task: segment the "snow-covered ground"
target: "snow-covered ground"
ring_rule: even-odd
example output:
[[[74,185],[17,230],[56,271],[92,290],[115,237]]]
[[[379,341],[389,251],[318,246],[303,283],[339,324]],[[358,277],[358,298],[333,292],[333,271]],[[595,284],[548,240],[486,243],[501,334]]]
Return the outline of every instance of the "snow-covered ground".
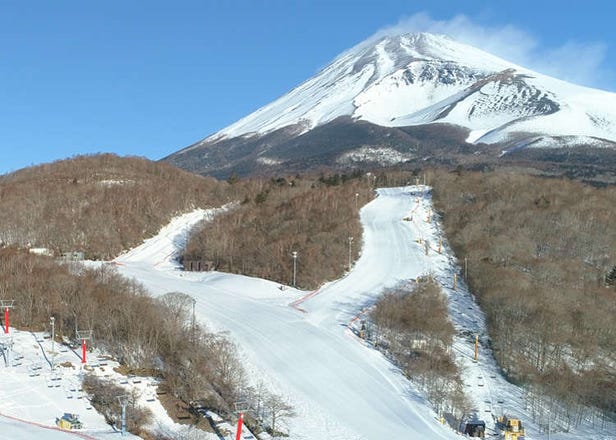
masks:
[[[299,414],[288,422],[292,439],[381,439],[385,436],[401,438],[456,438],[457,434],[438,423],[436,415],[412,386],[393,365],[378,352],[357,339],[349,329],[349,322],[366,306],[370,305],[384,289],[429,273],[435,274],[449,296],[452,320],[460,331],[485,338],[485,322],[482,314],[463,284],[459,282],[456,291],[452,290],[453,272],[458,270],[445,245],[442,254],[437,253],[440,231],[434,218],[427,222],[431,207],[429,187],[417,186],[378,190],[378,197],[360,211],[364,232],[361,257],[348,275],[313,292],[303,292],[290,288],[282,290],[278,284],[264,280],[222,273],[185,273],[168,256],[173,254],[170,243],[180,244],[181,240],[151,239],[142,246],[150,251],[142,253],[139,248],[115,260],[123,274],[143,282],[154,296],[173,291],[181,291],[195,297],[198,318],[214,329],[228,332],[240,347],[253,381],[262,381],[275,391],[289,398]],[[459,336],[455,343],[455,349],[466,387],[479,415],[492,425],[491,414],[513,413],[526,420],[528,438],[543,438],[526,413],[523,392],[502,379],[489,352],[481,352],[478,363],[473,362],[474,338]],[[178,220],[176,237],[182,238],[187,225]],[[427,256],[418,239],[427,240],[432,246]],[[173,236],[173,228],[169,228],[161,236]],[[301,271],[302,256],[299,248],[298,270]],[[414,221],[402,221],[403,217],[410,215]],[[585,433],[584,438],[608,438],[604,436],[592,437]]]
[[[478,362],[473,362],[474,334],[485,342],[486,334],[484,317],[461,280],[453,290],[453,274],[460,270],[445,243],[438,253],[440,232],[437,219],[431,216],[431,198],[428,186],[378,189],[378,197],[360,210],[364,231],[361,256],[347,275],[312,292],[301,291],[265,280],[216,272],[204,273],[182,272],[175,259],[184,244],[189,230],[199,221],[212,215],[215,211],[196,211],[176,218],[157,235],[114,261],[120,272],[143,283],[155,297],[173,291],[181,291],[195,298],[198,318],[211,329],[227,332],[237,343],[251,380],[264,383],[272,391],[287,397],[296,409],[297,417],[286,420],[291,440],[367,440],[389,438],[416,439],[438,439],[459,438],[459,434],[438,422],[438,417],[412,385],[382,354],[355,336],[350,327],[353,319],[385,289],[430,273],[440,282],[449,298],[450,317],[461,334],[455,340],[454,349],[466,388],[479,416],[492,426],[492,415],[507,414],[520,417],[526,423],[528,439],[546,439],[526,413],[523,391],[503,380],[489,351],[481,348]],[[69,407],[84,399],[68,399],[65,388],[48,388],[43,377],[29,378],[25,364],[20,377],[12,369],[0,377],[0,412],[50,426],[53,414],[72,411],[88,416],[87,423],[95,438],[108,438],[105,433],[96,431],[97,427],[105,428],[102,417],[82,407]],[[15,438],[66,438],[54,431],[48,436],[39,435],[37,428],[0,417],[0,432],[16,432]],[[566,434],[550,434],[552,440],[592,439],[597,440],[615,439],[613,425],[610,431],[601,432],[585,429]],[[19,345],[43,352],[39,336],[23,333],[19,337],[32,339]],[[171,423],[160,408],[154,412],[161,424]],[[76,364],[79,358],[71,352],[65,354]],[[298,271],[302,270],[302,252],[299,248]],[[421,240],[430,244],[427,254]],[[32,353],[27,359],[36,360]]]
[[[158,383],[157,379],[145,377],[128,377],[113,371],[119,364],[97,349],[88,350],[85,365],[81,363],[81,347],[73,348],[57,342],[53,346],[48,332],[26,332],[11,328],[9,335],[0,335],[0,344],[12,343],[12,351],[7,361],[0,355],[0,439],[41,439],[48,440],[77,438],[94,439],[118,438],[121,434],[107,424],[103,416],[96,412],[82,389],[83,376],[88,371],[125,389],[126,393],[136,397],[136,404],[149,409],[154,416],[148,430],[154,432],[163,432],[173,439],[178,433],[190,434],[190,428],[174,423],[167,414],[157,397],[156,390]],[[83,425],[82,430],[64,431],[56,427],[55,420],[65,413],[77,414]],[[217,435],[202,432],[185,438],[205,440],[218,440]],[[122,438],[138,438],[130,434]],[[54,368],[52,372],[52,359]]]
[[[155,296],[177,290],[195,297],[197,315],[215,329],[228,331],[242,349],[249,370],[255,381],[264,381],[277,392],[290,398],[299,415],[288,422],[293,439],[379,439],[386,435],[395,435],[401,438],[452,438],[456,436],[449,428],[442,426],[401,373],[378,352],[356,342],[346,325],[363,304],[375,297],[387,285],[394,285],[429,269],[429,264],[420,260],[408,265],[418,251],[399,224],[409,202],[408,197],[400,197],[397,190],[382,190],[379,198],[362,210],[362,217],[365,224],[364,251],[354,270],[346,277],[321,288],[316,294],[290,289],[281,290],[278,284],[260,279],[220,273],[183,273],[164,257],[171,254],[167,246],[174,240],[164,239],[160,244],[159,258],[151,259],[152,252],[141,258],[138,249],[116,260],[122,274],[139,279]],[[155,242],[151,240],[144,243],[144,248],[153,249]],[[298,270],[301,271],[302,255],[299,249]],[[308,294],[309,298],[300,303],[296,301]]]
[[[111,435],[117,435],[105,421],[103,417],[93,409],[81,388],[81,383],[84,372],[79,349],[71,349],[65,345],[56,343],[53,348],[48,334],[40,332],[36,333],[17,331],[11,328],[9,335],[0,336],[0,343],[13,346],[9,358],[0,357],[0,438],[60,439],[80,437],[87,438],[107,438]],[[64,413],[78,414],[85,428],[76,433],[69,433],[55,429],[55,419]],[[87,354],[91,357],[86,368],[104,376],[114,373],[109,361],[96,352]],[[50,369],[52,358],[54,362],[54,370]],[[10,437],[2,437],[9,433]]]

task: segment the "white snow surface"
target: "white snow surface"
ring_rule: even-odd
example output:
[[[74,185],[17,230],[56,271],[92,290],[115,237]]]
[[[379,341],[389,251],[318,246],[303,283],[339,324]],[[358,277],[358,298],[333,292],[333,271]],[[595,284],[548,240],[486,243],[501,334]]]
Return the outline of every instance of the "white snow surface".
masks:
[[[377,201],[364,208],[361,216],[369,223],[364,238],[366,250],[354,269],[347,277],[327,285],[315,292],[304,292],[289,288],[281,291],[279,284],[260,279],[215,272],[206,274],[181,272],[169,257],[174,253],[173,242],[178,243],[184,233],[180,231],[175,240],[166,228],[160,241],[152,239],[130,253],[115,260],[121,273],[139,280],[156,296],[172,291],[180,291],[195,297],[197,315],[214,329],[227,331],[237,342],[255,380],[266,381],[276,392],[290,397],[300,416],[289,421],[289,428],[293,439],[380,439],[385,434],[406,438],[455,438],[456,434],[438,423],[435,415],[400,372],[378,352],[358,342],[346,326],[365,302],[371,300],[387,285],[391,286],[429,269],[428,263],[408,264],[409,259],[421,252],[404,239],[404,230],[398,226],[409,199],[389,194],[391,190],[382,190]],[[400,248],[391,253],[390,242],[401,242]],[[301,272],[301,249],[297,264]],[[178,222],[178,230],[187,228]]]
[[[226,138],[261,135],[289,126],[295,126],[298,135],[341,116],[369,121],[384,126],[405,126],[440,122],[460,125],[474,132],[468,140],[474,142],[493,143],[510,140],[519,132],[563,136],[590,136],[616,141],[616,94],[579,86],[537,73],[445,36],[426,33],[386,36],[376,41],[368,40],[346,51],[311,78],[278,99],[183,151]],[[550,114],[543,103],[548,100],[556,104],[557,110]],[[509,72],[520,81],[512,81],[502,72]]]
[[[454,351],[466,388],[478,414],[485,419],[490,430],[494,427],[491,415],[512,414],[525,420],[528,440],[547,438],[532,421],[526,409],[522,390],[508,383],[502,378],[489,350],[482,348],[479,362],[472,362],[475,333],[485,342],[486,334],[484,317],[463,283],[459,282],[456,291],[452,287],[453,273],[460,270],[445,243],[442,254],[437,251],[440,229],[434,216],[427,221],[432,208],[429,188],[424,186],[378,189],[378,197],[361,209],[361,220],[364,230],[361,256],[352,269],[344,278],[331,282],[312,292],[301,291],[266,280],[217,272],[203,273],[183,272],[174,258],[186,237],[186,232],[201,218],[205,218],[214,212],[199,211],[177,218],[156,237],[115,260],[120,272],[141,281],[155,297],[171,291],[181,291],[195,298],[198,318],[204,324],[215,330],[227,332],[238,345],[244,365],[253,383],[263,382],[271,390],[289,399],[297,411],[297,417],[285,421],[291,440],[380,440],[384,438],[427,439],[459,438],[459,434],[438,422],[438,416],[411,383],[378,351],[354,335],[351,328],[366,306],[370,306],[384,289],[412,281],[416,277],[430,273],[435,275],[449,299],[450,316],[460,334],[455,340]],[[604,440],[616,437],[588,428],[561,435],[552,433],[550,438],[559,440],[580,439]],[[418,239],[427,240],[432,246],[427,256]],[[298,271],[302,270],[302,254],[299,248]]]
[[[73,433],[51,428],[47,428],[17,420],[3,416],[0,416],[0,439],[23,440],[43,439],[48,440],[74,440],[79,438],[80,436]],[[87,437],[81,437],[82,438],[89,438]]]
[[[12,350],[7,367],[4,357],[0,357],[0,438],[21,439],[64,439],[73,438],[104,439],[118,435],[91,406],[86,395],[81,389],[81,382],[85,371],[80,358],[80,348],[73,350],[60,343],[55,343],[55,370],[51,372],[52,345],[48,333],[41,332],[33,333],[10,329],[9,335],[0,335],[0,343],[12,342]],[[55,420],[66,412],[78,414],[84,428],[74,432],[67,432],[56,429]],[[108,365],[106,358],[103,362],[100,351],[89,352],[88,368],[102,376],[112,374],[112,365]],[[130,434],[127,438],[136,438]]]
[[[81,439],[101,440],[120,437],[119,432],[111,428],[90,403],[87,395],[82,389],[82,380],[86,372],[98,375],[125,389],[127,394],[137,396],[137,404],[150,410],[154,416],[148,429],[152,432],[164,433],[169,438],[189,438],[193,440],[219,440],[216,435],[200,431],[192,433],[189,427],[174,423],[161,404],[156,393],[158,379],[147,377],[126,377],[113,370],[120,365],[98,349],[88,350],[87,364],[81,364],[81,347],[73,349],[57,341],[53,346],[48,332],[27,332],[11,328],[8,335],[0,334],[0,345],[12,341],[12,351],[7,366],[4,357],[0,356],[0,439],[40,439],[44,440]],[[68,431],[60,430],[55,424],[55,420],[66,412],[76,414],[83,425],[83,429]],[[128,434],[124,438],[133,439],[138,437]],[[50,370],[52,357],[56,368]],[[252,438],[246,429],[246,439]]]

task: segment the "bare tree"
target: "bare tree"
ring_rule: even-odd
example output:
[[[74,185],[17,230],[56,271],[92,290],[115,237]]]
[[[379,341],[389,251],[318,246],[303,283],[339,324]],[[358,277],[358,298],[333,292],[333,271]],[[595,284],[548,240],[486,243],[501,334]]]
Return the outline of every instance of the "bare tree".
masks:
[[[278,395],[270,394],[265,401],[265,409],[271,419],[271,424],[270,426],[272,434],[275,435],[278,431],[278,425],[280,422],[296,415],[294,408],[290,403]]]

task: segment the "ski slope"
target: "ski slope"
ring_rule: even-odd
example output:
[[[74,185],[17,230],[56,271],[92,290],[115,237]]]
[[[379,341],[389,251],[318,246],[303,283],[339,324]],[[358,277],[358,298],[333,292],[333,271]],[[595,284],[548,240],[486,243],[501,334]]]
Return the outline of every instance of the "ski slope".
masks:
[[[411,200],[400,190],[380,190],[378,198],[361,211],[365,229],[363,254],[353,271],[346,277],[323,287],[314,295],[294,307],[288,305],[309,293],[290,289],[280,290],[278,284],[260,279],[220,273],[186,273],[179,271],[165,257],[171,254],[169,247],[169,230],[164,231],[160,246],[159,258],[152,258],[156,238],[146,242],[143,249],[149,249],[142,257],[138,249],[115,260],[124,275],[137,278],[156,296],[176,290],[192,295],[196,300],[196,312],[201,319],[218,330],[227,330],[242,349],[254,379],[264,381],[277,392],[290,398],[299,415],[289,422],[293,439],[382,439],[385,434],[403,438],[449,439],[458,437],[450,429],[439,424],[436,418],[402,374],[379,353],[357,341],[346,325],[364,304],[372,300],[386,286],[391,286],[425,272],[430,267],[429,262],[417,258],[419,253],[400,221]],[[302,255],[299,249],[298,268],[301,272]]]
[[[465,386],[479,416],[486,420],[490,432],[493,427],[491,416],[505,412],[519,416],[526,422],[528,440],[545,438],[526,412],[523,391],[502,379],[490,352],[481,348],[479,362],[472,362],[474,339],[464,335],[478,334],[485,339],[485,318],[462,283],[453,289],[452,276],[458,269],[446,246],[438,253],[440,230],[431,213],[430,188],[422,186],[378,190],[378,196],[360,211],[364,231],[361,258],[344,278],[327,284],[313,292],[304,292],[261,279],[215,272],[206,273],[182,272],[173,258],[184,244],[186,233],[198,220],[212,214],[209,210],[178,217],[157,236],[115,260],[120,272],[141,282],[156,296],[179,290],[195,298],[197,316],[205,325],[227,333],[237,342],[252,384],[263,383],[273,391],[288,398],[296,409],[297,417],[286,421],[291,440],[380,440],[384,438],[422,439],[459,439],[459,434],[438,422],[438,417],[412,385],[382,354],[355,336],[350,327],[355,317],[385,289],[429,273],[435,276],[448,296],[451,319],[459,332],[455,340],[454,350]],[[551,435],[552,439],[606,439],[615,437],[601,433],[587,432]],[[298,271],[302,270],[302,254],[299,248]],[[427,254],[420,238],[430,244]],[[409,215],[413,221],[401,221]]]
[[[380,197],[361,212],[366,227],[363,255],[352,272],[345,278],[324,287],[309,299],[295,302],[296,308],[287,305],[305,293],[289,289],[282,291],[277,284],[262,280],[220,273],[200,274],[178,272],[167,256],[174,254],[171,247],[176,240],[169,238],[171,231],[177,228],[179,237],[184,237],[185,222],[196,219],[189,215],[167,228],[157,237],[116,260],[122,273],[140,280],[156,295],[179,290],[195,297],[198,316],[219,330],[228,330],[244,351],[259,380],[267,380],[278,392],[291,397],[301,416],[291,422],[291,433],[298,438],[379,439],[384,433],[410,438],[453,438],[451,431],[437,423],[435,418],[399,371],[377,352],[355,342],[345,325],[362,305],[372,300],[384,288],[426,272],[430,263],[420,258],[420,252],[399,222],[409,203],[408,197],[400,197],[400,190],[381,190]],[[301,272],[301,249],[298,266]]]

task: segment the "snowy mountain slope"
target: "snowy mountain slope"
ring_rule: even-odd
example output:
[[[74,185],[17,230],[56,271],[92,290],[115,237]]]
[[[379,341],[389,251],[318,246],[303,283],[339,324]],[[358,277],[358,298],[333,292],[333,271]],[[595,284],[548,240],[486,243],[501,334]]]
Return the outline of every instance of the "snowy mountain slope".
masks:
[[[487,53],[458,43],[443,36],[427,34],[412,34],[379,39],[376,43],[364,42],[344,53],[315,76],[280,98],[214,135],[208,140],[257,134],[261,135],[289,125],[298,125],[305,131],[341,116],[351,116],[386,125],[388,120],[421,109],[471,85],[477,80],[491,73],[507,69],[512,65]]]
[[[537,73],[441,35],[421,33],[384,37],[374,41],[368,40],[346,51],[313,77],[280,98],[209,137],[166,158],[177,165],[190,168],[182,156],[192,161],[203,161],[203,169],[208,169],[208,162],[229,161],[229,155],[216,159],[216,145],[224,151],[233,149],[238,142],[245,144],[241,154],[248,155],[254,150],[264,165],[284,163],[284,154],[267,155],[267,150],[277,143],[257,141],[267,135],[285,130],[286,139],[299,136],[342,117],[369,122],[386,127],[406,127],[438,122],[457,125],[471,131],[466,142],[473,143],[501,144],[552,136],[569,136],[568,146],[576,144],[575,137],[580,136],[579,144],[585,144],[587,139],[604,139],[603,146],[614,147],[616,140],[616,94],[579,86]],[[246,145],[246,140],[253,140],[254,144]]]
[[[431,211],[431,198],[427,187],[418,186],[379,190],[379,196],[360,211],[364,232],[361,257],[346,277],[326,285],[314,292],[302,292],[289,288],[281,290],[278,284],[259,279],[221,273],[184,273],[172,258],[185,239],[185,233],[202,214],[188,214],[179,218],[142,246],[115,260],[123,274],[141,280],[154,296],[172,291],[181,291],[195,297],[198,316],[207,325],[228,333],[240,346],[251,381],[256,383],[261,381],[274,391],[288,397],[299,415],[287,422],[291,440],[349,440],[393,438],[418,439],[459,438],[457,434],[438,423],[437,416],[402,374],[380,353],[349,332],[349,325],[365,306],[370,304],[383,289],[428,273],[434,274],[449,297],[450,316],[460,334],[455,341],[455,351],[465,384],[476,410],[492,427],[491,416],[505,412],[523,417],[529,440],[546,438],[527,411],[522,390],[503,379],[489,351],[482,348],[479,363],[472,362],[473,343],[465,334],[485,334],[485,319],[462,282],[455,291],[451,285],[453,273],[459,270],[447,249],[441,254],[433,249],[427,255],[416,239],[421,238],[434,244],[442,234],[437,223],[425,221]],[[551,434],[550,438],[562,440],[585,439],[602,440],[610,438],[610,434],[593,427],[585,426],[575,432]],[[414,222],[401,221],[412,211]],[[301,252],[297,269],[301,271]]]

